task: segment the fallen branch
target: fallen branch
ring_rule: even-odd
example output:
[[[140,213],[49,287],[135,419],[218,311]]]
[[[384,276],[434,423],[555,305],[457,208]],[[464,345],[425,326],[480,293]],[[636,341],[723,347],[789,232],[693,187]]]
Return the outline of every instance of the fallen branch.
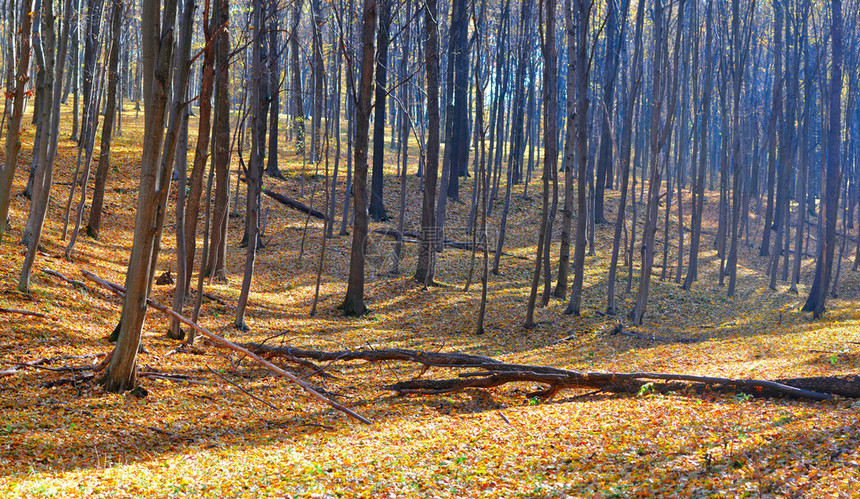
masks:
[[[51,269],[43,269],[43,273],[50,275],[75,286],[81,288],[89,292],[93,291],[84,282],[76,280],[69,278],[58,272]]]
[[[325,351],[297,349],[289,347],[279,347],[250,342],[240,344],[250,350],[273,357],[281,357],[288,360],[292,358],[301,359],[310,359],[322,362],[333,361],[351,361],[355,360],[374,361],[387,361],[392,360],[409,361],[433,367],[484,367],[489,364],[505,365],[498,361],[488,357],[458,353],[449,353],[427,352],[405,349],[342,350],[338,351]]]
[[[327,221],[327,216],[322,212],[284,195],[268,189],[262,189],[262,193],[275,200],[281,204],[307,214],[315,218],[325,221]],[[242,182],[246,182],[245,178],[241,178]]]
[[[377,229],[373,232],[386,236],[395,238],[407,243],[419,243],[421,238],[420,234],[410,231],[403,231],[402,233],[393,229]],[[442,244],[446,247],[468,251],[472,251],[473,247],[472,242],[462,242],[445,239]],[[528,257],[502,252],[502,255],[523,260],[529,260]],[[478,251],[484,251],[483,245],[478,245]],[[489,253],[493,254],[497,253],[495,249],[490,248]]]
[[[179,374],[172,374],[153,372],[139,372],[137,376],[156,379],[160,379],[177,383],[182,382],[193,384],[208,386],[212,386],[212,383],[201,381],[191,376]]]
[[[325,367],[321,367],[314,363],[304,358],[293,356],[283,350],[278,351],[280,347],[273,347],[265,346],[260,343],[239,343],[239,345],[250,350],[260,354],[262,358],[281,357],[288,361],[310,369],[312,372],[308,377],[315,375],[326,378],[336,378],[325,371]],[[275,349],[275,354],[271,353],[269,349]]]
[[[64,378],[57,380],[45,382],[38,385],[42,388],[50,388],[63,385],[70,384],[75,385],[79,383],[91,381],[95,377],[95,373],[87,373],[80,376],[74,376],[71,378]]]
[[[15,314],[38,317],[43,318],[48,316],[43,313],[19,309],[0,307],[0,313]]]
[[[15,366],[6,370],[0,371],[0,376],[12,375],[31,367],[54,371],[78,371],[96,369],[94,366],[70,367],[53,368],[45,367],[45,364],[50,364],[57,361],[62,360],[97,358],[104,356],[106,354],[95,354],[91,355],[64,355],[47,358],[41,358],[26,362],[14,362],[4,361],[2,362]]]
[[[155,309],[167,314],[186,325],[193,328],[200,333],[215,342],[239,353],[243,354],[272,371],[286,378],[299,386],[312,397],[344,413],[365,424],[372,424],[371,421],[356,413],[350,409],[326,397],[318,392],[312,387],[292,374],[265,360],[248,350],[228,340],[209,331],[201,326],[168,308],[148,298],[146,303]],[[108,289],[120,296],[124,296],[126,290],[121,286],[104,280],[86,270],[82,270],[82,274],[87,278]]]
[[[582,372],[545,366],[509,364],[487,357],[458,353],[443,353],[398,349],[319,351],[245,343],[245,347],[271,357],[310,359],[318,361],[404,361],[429,366],[473,370],[459,374],[458,378],[437,380],[413,379],[384,386],[385,389],[404,394],[420,394],[425,395],[455,392],[471,388],[489,388],[517,382],[536,382],[547,386],[531,395],[550,399],[561,389],[586,389],[620,393],[637,393],[645,383],[660,382],[668,389],[680,389],[685,387],[749,393],[754,396],[785,396],[803,399],[826,400],[835,396],[860,397],[860,377],[820,378],[806,378],[779,380],[737,379],[683,374],[638,372],[624,373]]]

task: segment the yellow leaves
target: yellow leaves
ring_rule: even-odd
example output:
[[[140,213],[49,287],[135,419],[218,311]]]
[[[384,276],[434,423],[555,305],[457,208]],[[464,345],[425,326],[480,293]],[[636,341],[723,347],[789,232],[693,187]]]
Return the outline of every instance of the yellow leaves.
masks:
[[[143,400],[104,393],[97,385],[64,385],[46,391],[37,385],[69,374],[31,370],[0,379],[0,497],[51,495],[62,497],[251,497],[274,496],[327,497],[554,497],[663,497],[802,494],[821,497],[858,489],[857,407],[846,403],[808,404],[717,396],[656,395],[636,398],[561,392],[555,402],[524,406],[524,394],[537,387],[525,385],[437,397],[391,397],[378,386],[419,375],[419,370],[394,363],[325,366],[337,379],[308,378],[376,420],[372,428],[357,427],[237,358],[227,358],[203,345],[204,355],[166,355],[177,346],[164,337],[165,321],[151,314],[147,319],[140,362],[150,371],[187,374],[203,384],[143,379],[150,396]],[[439,255],[439,280],[448,285],[424,290],[409,277],[415,265],[415,245],[405,244],[400,276],[388,275],[388,240],[373,241],[366,297],[373,313],[360,319],[343,319],[335,308],[344,294],[350,239],[342,236],[328,241],[318,316],[307,317],[313,293],[321,226],[311,221],[301,254],[305,218],[270,203],[267,247],[261,251],[249,308],[254,331],[239,334],[230,325],[240,280],[243,253],[228,250],[229,281],[205,288],[227,304],[204,300],[201,323],[232,338],[250,342],[286,332],[272,341],[308,348],[398,347],[483,353],[514,362],[616,372],[660,370],[740,377],[772,378],[855,372],[860,361],[855,351],[860,305],[855,297],[834,301],[826,322],[812,323],[797,311],[799,297],[770,291],[764,278],[751,270],[740,273],[738,300],[728,300],[714,277],[719,262],[712,250],[704,251],[700,279],[690,291],[680,291],[674,282],[654,280],[647,324],[638,331],[664,337],[703,340],[693,344],[644,340],[595,332],[610,319],[602,316],[611,226],[596,227],[596,256],[588,258],[583,317],[562,316],[565,302],[555,300],[538,312],[540,327],[525,334],[521,327],[532,261],[504,256],[500,276],[490,276],[487,335],[470,335],[480,292],[462,293],[469,253],[451,249]],[[22,362],[45,356],[105,354],[111,348],[103,341],[119,317],[119,302],[36,276],[36,290],[30,298],[11,293],[22,254],[14,244],[1,244],[0,306],[38,308],[55,316],[55,321],[17,321],[0,335],[0,362]],[[59,209],[47,218],[44,261],[71,278],[83,267],[121,283],[130,246],[142,121],[129,107],[123,118],[124,133],[114,147],[106,223],[99,241],[80,238],[76,262],[60,260]],[[534,258],[534,208],[516,195],[505,251],[513,255]],[[322,178],[293,175],[302,162],[292,161],[285,182],[273,180],[277,188],[309,203],[314,186],[319,204]],[[416,222],[420,206],[420,181],[408,177],[407,222]],[[206,364],[280,408],[276,411],[256,402],[205,369]],[[449,227],[465,227],[469,204],[450,204]],[[167,229],[158,274],[173,263],[172,228]],[[19,237],[27,206],[15,199],[11,240]],[[73,162],[59,157],[57,181],[68,183]],[[241,219],[230,219],[231,245],[242,237]],[[154,299],[169,304],[172,290],[155,286]],[[846,272],[843,283],[849,291],[857,287],[857,274]],[[399,179],[387,178],[387,193],[397,193]],[[622,310],[633,305],[629,294],[618,297]],[[73,146],[61,144],[60,155],[74,155]],[[607,193],[611,213],[617,193]],[[16,180],[15,190],[23,190],[24,177]],[[572,340],[550,344],[574,332]],[[69,360],[66,365],[84,365],[90,362]],[[619,269],[624,289],[627,269]],[[77,413],[57,408],[61,402]],[[338,208],[346,198],[338,192]]]

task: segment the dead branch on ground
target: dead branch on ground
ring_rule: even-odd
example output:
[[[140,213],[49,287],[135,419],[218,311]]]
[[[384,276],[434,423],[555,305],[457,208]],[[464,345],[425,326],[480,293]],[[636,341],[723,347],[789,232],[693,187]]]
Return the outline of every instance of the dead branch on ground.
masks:
[[[168,308],[148,298],[146,303],[155,309],[167,314],[186,325],[193,328],[203,335],[216,343],[242,354],[296,384],[308,393],[311,397],[323,402],[336,409],[365,424],[372,424],[371,421],[342,405],[321,394],[308,384],[292,374],[263,359],[250,351],[228,340],[209,331],[201,326]],[[87,278],[108,289],[119,296],[124,296],[126,290],[121,286],[102,279],[86,270],[82,270],[82,274]]]
[[[655,391],[692,389],[699,392],[707,390],[732,393],[743,392],[756,397],[769,397],[782,396],[801,399],[826,400],[836,395],[860,398],[860,376],[849,376],[781,379],[777,380],[741,379],[684,374],[639,372],[627,373],[582,372],[546,366],[525,365],[504,363],[492,358],[468,354],[427,352],[403,349],[384,349],[325,351],[309,350],[245,343],[244,347],[269,357],[279,357],[289,361],[296,359],[309,359],[317,361],[399,361],[416,363],[428,367],[454,368],[468,370],[451,379],[414,379],[386,385],[385,389],[402,394],[430,395],[462,391],[469,388],[488,388],[523,382],[542,384],[544,388],[531,394],[543,398],[550,398],[563,389],[586,389],[617,393],[637,393],[647,384]]]

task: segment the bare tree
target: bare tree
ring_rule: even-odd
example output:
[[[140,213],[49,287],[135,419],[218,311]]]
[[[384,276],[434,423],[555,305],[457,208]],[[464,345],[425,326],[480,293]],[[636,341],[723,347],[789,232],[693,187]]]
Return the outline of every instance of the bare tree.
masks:
[[[577,38],[575,74],[567,76],[576,78],[576,97],[577,101],[575,135],[575,153],[577,172],[577,207],[576,230],[574,242],[574,276],[569,304],[565,310],[566,314],[579,315],[581,310],[581,302],[583,283],[586,245],[587,215],[587,204],[586,193],[587,187],[588,131],[588,84],[590,65],[587,55],[588,51],[588,22],[590,14],[589,9],[584,0],[576,0],[577,22]]]
[[[26,88],[30,79],[30,35],[32,28],[32,18],[29,14],[32,8],[32,0],[21,0],[20,25],[16,40],[17,52],[17,68],[15,76],[15,86],[7,91],[7,95],[12,95],[11,113],[8,119],[5,148],[5,163],[0,171],[0,242],[2,242],[3,236],[6,231],[12,187],[12,183],[18,162],[18,158],[21,148],[21,128],[24,111],[25,95]]]
[[[106,389],[110,391],[122,391],[132,389],[136,386],[137,366],[136,362],[142,328],[147,307],[146,303],[154,271],[153,262],[161,232],[158,228],[158,219],[162,219],[171,177],[170,170],[163,162],[159,162],[164,141],[164,128],[173,67],[174,29],[178,0],[168,0],[162,5],[161,0],[142,0],[142,27],[143,95],[146,123],[144,132],[140,182],[133,243],[125,284],[126,294],[123,299],[122,314],[118,331],[118,340],[104,379]]]
[[[439,112],[439,57],[438,12],[436,0],[426,0],[425,5],[425,31],[426,35],[425,62],[428,127],[426,150],[426,169],[424,177],[424,183],[421,222],[421,238],[416,269],[415,280],[427,286],[433,283],[435,272],[435,258],[434,241],[438,236],[435,215],[435,205],[438,174],[440,129]]]
[[[617,312],[615,292],[616,276],[619,255],[622,244],[621,237],[624,230],[630,172],[631,146],[634,123],[632,119],[640,91],[643,68],[643,45],[642,40],[643,34],[644,2],[639,2],[637,9],[634,39],[634,55],[627,79],[627,93],[624,103],[624,116],[629,118],[624,122],[621,137],[620,164],[620,197],[618,210],[616,216],[612,250],[608,280],[607,313],[613,314]]]
[[[841,0],[831,0],[831,28],[830,32],[832,56],[829,93],[828,98],[829,111],[828,115],[829,119],[827,131],[827,165],[826,170],[824,207],[822,211],[823,216],[820,222],[824,227],[823,247],[816,264],[815,276],[807,299],[802,310],[812,312],[816,319],[824,312],[824,306],[830,285],[836,242],[836,225],[841,184],[840,179],[840,164],[842,75],[843,44],[842,9]]]
[[[62,30],[58,41],[56,55],[52,49],[55,40],[54,19],[51,0],[46,0],[42,14],[42,26],[44,34],[34,38],[39,40],[34,49],[37,54],[37,61],[45,68],[45,96],[51,95],[50,102],[43,102],[40,119],[42,123],[38,154],[37,170],[34,177],[32,202],[24,235],[24,241],[27,246],[27,252],[24,259],[18,283],[18,289],[23,292],[29,291],[29,279],[39,245],[50,198],[54,163],[57,151],[63,74],[65,68],[71,10],[71,0],[64,1]]]
[[[545,258],[544,247],[550,244],[551,234],[549,223],[549,183],[556,167],[558,153],[557,90],[557,68],[558,60],[556,51],[555,30],[555,5],[547,1],[545,11],[543,15],[545,19],[545,35],[541,45],[544,61],[544,91],[545,149],[542,181],[543,185],[543,196],[541,222],[541,226],[539,231],[534,273],[532,279],[526,318],[524,326],[528,329],[535,328],[534,311],[536,303],[538,287]]]
[[[348,286],[345,298],[341,308],[345,314],[359,316],[365,313],[367,309],[364,303],[365,272],[365,253],[368,222],[367,191],[367,180],[369,133],[374,67],[374,37],[376,29],[377,0],[364,0],[362,16],[360,75],[356,105],[355,164],[353,191],[354,211],[355,216],[352,240]]]
[[[246,175],[247,187],[245,220],[246,224],[247,241],[244,273],[240,295],[236,309],[234,327],[244,331],[249,329],[244,319],[254,270],[260,227],[259,207],[265,145],[265,123],[267,103],[267,82],[266,73],[268,55],[264,46],[264,9],[263,0],[253,0],[253,25],[251,82],[250,80],[251,100],[250,122],[251,132],[251,152]]]

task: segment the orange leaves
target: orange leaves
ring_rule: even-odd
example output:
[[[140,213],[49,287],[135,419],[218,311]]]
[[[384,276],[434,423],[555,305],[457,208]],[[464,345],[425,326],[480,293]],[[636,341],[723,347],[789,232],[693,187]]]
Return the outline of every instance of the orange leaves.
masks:
[[[730,396],[644,393],[639,398],[563,391],[553,403],[529,404],[524,395],[538,387],[534,383],[437,397],[392,397],[378,386],[419,375],[419,369],[394,363],[320,366],[337,378],[312,377],[311,370],[285,365],[377,422],[372,428],[357,427],[239,358],[200,344],[198,354],[173,353],[177,344],[165,338],[166,321],[153,313],[145,323],[141,371],[183,375],[186,380],[142,378],[147,399],[105,393],[97,384],[71,383],[48,389],[39,384],[72,376],[70,372],[28,369],[0,379],[0,497],[58,496],[243,497],[539,497],[803,495],[822,497],[858,489],[859,406],[840,401],[813,404]],[[500,275],[490,277],[486,335],[472,335],[480,286],[462,292],[470,253],[448,248],[437,256],[440,286],[425,290],[413,281],[415,244],[404,244],[399,276],[389,275],[392,240],[369,241],[367,300],[372,313],[359,319],[344,319],[336,309],[344,294],[350,238],[329,239],[324,260],[319,315],[309,319],[322,225],[311,219],[305,238],[303,215],[265,200],[268,209],[267,246],[261,250],[248,312],[255,330],[241,334],[230,327],[242,269],[241,218],[229,219],[228,282],[207,282],[205,290],[223,301],[204,299],[200,319],[204,326],[231,339],[323,349],[372,347],[475,352],[509,362],[614,372],[661,370],[709,375],[770,378],[850,373],[857,369],[858,274],[845,272],[842,301],[833,301],[827,320],[813,324],[797,312],[798,296],[772,292],[755,272],[741,273],[737,300],[727,300],[713,277],[719,263],[713,251],[703,251],[700,278],[689,292],[654,278],[650,317],[634,338],[612,333],[605,326],[616,320],[602,315],[611,226],[596,226],[596,255],[587,262],[583,317],[563,316],[564,300],[537,311],[538,328],[525,333],[521,327],[531,261],[503,256]],[[19,246],[1,244],[0,306],[44,311],[57,320],[4,321],[0,339],[0,368],[44,357],[105,354],[112,347],[104,341],[119,319],[119,301],[36,274],[32,296],[11,292],[21,260]],[[130,249],[143,119],[129,104],[123,117],[123,135],[113,144],[105,226],[98,241],[81,238],[75,262],[62,260],[58,206],[49,214],[40,261],[71,278],[83,268],[121,283]],[[505,252],[533,258],[537,203],[514,196]],[[282,142],[282,168],[288,180],[265,180],[308,205],[314,188],[318,207],[324,179],[297,174],[304,167]],[[74,165],[74,144],[61,141],[56,171],[58,182],[69,182]],[[447,221],[456,239],[464,239],[469,203],[451,203]],[[407,229],[419,219],[420,183],[408,176]],[[175,269],[172,226],[167,228],[157,273]],[[16,197],[12,205],[12,240],[20,239],[28,204]],[[206,365],[280,409],[274,411],[207,370]],[[169,304],[173,287],[154,287],[154,299]],[[621,293],[628,278],[623,268],[618,294],[622,313],[632,305]],[[390,170],[385,185],[392,200],[400,184]],[[47,366],[89,366],[93,360],[70,359]],[[606,200],[613,215],[618,193],[610,191]],[[24,151],[32,147],[32,129],[23,134]],[[24,190],[26,174],[16,178],[15,192]],[[336,214],[345,200],[341,177]],[[72,126],[64,120],[62,136],[67,138]]]

